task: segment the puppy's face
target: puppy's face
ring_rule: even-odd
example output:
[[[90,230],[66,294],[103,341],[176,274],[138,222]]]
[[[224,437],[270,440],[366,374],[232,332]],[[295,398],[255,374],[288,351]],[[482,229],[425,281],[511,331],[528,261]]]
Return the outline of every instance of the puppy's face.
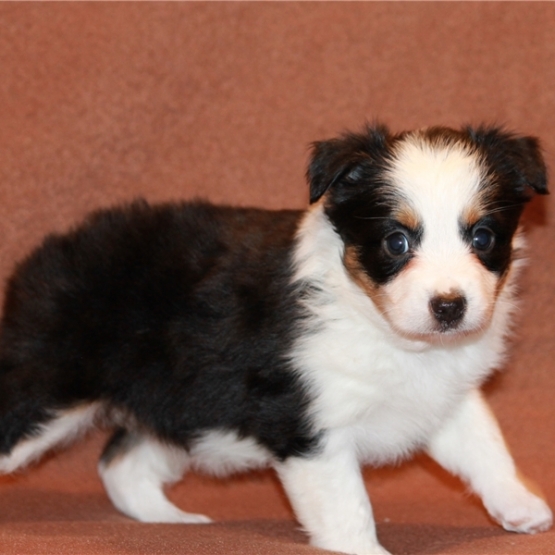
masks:
[[[382,126],[358,135],[351,135],[316,145],[309,173],[312,201],[320,199],[331,222],[344,241],[344,264],[351,277],[370,297],[392,327],[403,336],[433,341],[451,335],[474,333],[487,327],[518,249],[518,221],[524,204],[534,192],[546,193],[545,169],[536,140],[529,138],[518,138],[493,128],[457,131],[443,128],[436,128],[393,136]]]

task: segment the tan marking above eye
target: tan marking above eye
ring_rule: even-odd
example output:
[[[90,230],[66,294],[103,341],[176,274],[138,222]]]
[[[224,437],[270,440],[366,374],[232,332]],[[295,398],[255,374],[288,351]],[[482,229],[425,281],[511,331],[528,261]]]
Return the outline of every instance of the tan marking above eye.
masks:
[[[399,222],[403,226],[407,229],[411,230],[415,230],[419,228],[421,224],[421,222],[416,212],[407,206],[403,206],[396,211],[393,216],[395,220]]]
[[[471,227],[475,225],[484,215],[484,211],[483,207],[476,204],[477,205],[471,205],[466,207],[462,214],[462,221],[466,226]]]
[[[487,207],[488,197],[487,192],[483,191],[477,195],[472,203],[466,206],[461,215],[463,223],[470,227],[474,225],[487,214]]]

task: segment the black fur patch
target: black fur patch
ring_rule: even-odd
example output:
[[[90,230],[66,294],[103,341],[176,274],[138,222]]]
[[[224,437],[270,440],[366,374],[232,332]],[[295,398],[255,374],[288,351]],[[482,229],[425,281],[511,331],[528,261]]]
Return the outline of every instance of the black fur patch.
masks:
[[[472,144],[479,152],[487,169],[487,174],[482,185],[484,217],[471,225],[462,225],[462,231],[467,242],[471,244],[473,231],[479,227],[485,227],[493,231],[495,238],[495,247],[487,253],[476,252],[477,256],[487,269],[501,276],[508,270],[513,258],[511,243],[525,204],[530,200],[534,193],[547,194],[547,175],[546,168],[537,139],[532,137],[518,137],[499,128],[482,126],[475,129],[466,128],[467,135]]]
[[[120,427],[116,429],[108,441],[101,456],[101,460],[104,465],[108,466],[119,457],[124,455],[142,443],[143,437],[139,434],[132,432]]]
[[[421,238],[422,229],[403,226],[394,216],[402,200],[398,191],[385,176],[385,171],[391,166],[392,150],[399,137],[393,137],[384,126],[369,127],[361,134],[347,134],[338,139],[314,144],[313,158],[308,174],[311,185],[311,198],[314,202],[326,193],[325,210],[332,224],[347,246],[356,247],[361,265],[375,284],[382,284],[394,278],[409,262]],[[383,242],[387,235],[400,230],[410,239],[412,250],[404,257],[391,257],[385,249]]]
[[[7,454],[15,443],[49,418],[49,411],[71,407],[87,401],[101,401],[108,407],[128,412],[140,426],[173,443],[185,446],[199,434],[208,429],[234,430],[241,436],[252,436],[280,458],[308,452],[316,441],[306,422],[307,395],[290,368],[287,358],[301,315],[291,283],[291,249],[300,214],[292,211],[272,212],[250,209],[234,209],[199,203],[151,207],[142,201],[124,208],[97,212],[82,226],[67,235],[54,235],[18,267],[8,286],[0,340],[0,451]]]

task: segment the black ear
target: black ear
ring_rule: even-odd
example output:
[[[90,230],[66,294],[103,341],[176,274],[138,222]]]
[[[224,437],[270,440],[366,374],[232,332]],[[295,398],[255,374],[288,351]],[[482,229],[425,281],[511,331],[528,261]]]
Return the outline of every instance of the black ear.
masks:
[[[384,125],[367,126],[365,132],[359,134],[347,133],[338,138],[320,142],[313,143],[311,157],[307,173],[307,178],[310,188],[310,204],[318,201],[328,190],[346,177],[353,174],[358,167],[363,164],[370,164],[382,156],[386,150],[389,137],[389,132]]]
[[[487,163],[496,174],[500,175],[510,183],[516,192],[525,201],[529,200],[534,192],[540,194],[548,194],[547,183],[547,171],[538,139],[534,137],[513,135],[495,127],[480,127],[476,129],[468,128],[467,130],[471,139],[484,153]]]

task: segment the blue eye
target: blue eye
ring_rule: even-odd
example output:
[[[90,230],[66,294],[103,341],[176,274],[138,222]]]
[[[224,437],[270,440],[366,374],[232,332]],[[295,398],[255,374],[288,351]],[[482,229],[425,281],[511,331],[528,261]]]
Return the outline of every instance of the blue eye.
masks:
[[[493,232],[489,229],[484,227],[478,227],[474,232],[472,238],[472,247],[476,250],[482,252],[486,252],[490,251],[493,247],[495,243],[495,236]]]
[[[408,253],[410,247],[408,238],[401,232],[395,232],[384,238],[384,247],[387,253],[391,256],[395,257],[399,257],[404,255]]]

